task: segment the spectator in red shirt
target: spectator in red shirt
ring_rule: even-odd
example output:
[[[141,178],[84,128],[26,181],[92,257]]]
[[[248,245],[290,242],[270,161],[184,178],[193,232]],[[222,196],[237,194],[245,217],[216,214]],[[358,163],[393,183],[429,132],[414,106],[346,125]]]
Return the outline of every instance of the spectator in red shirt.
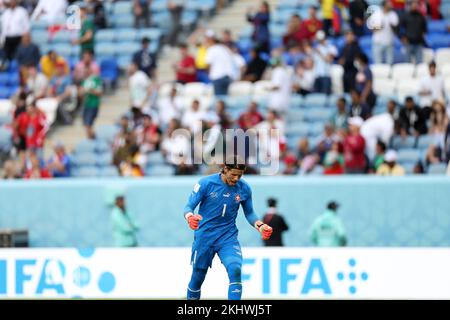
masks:
[[[174,69],[176,73],[176,78],[178,83],[184,84],[197,81],[196,74],[196,69],[195,60],[189,53],[188,46],[185,44],[181,44],[180,47],[181,60],[176,64],[174,65]]]
[[[259,113],[258,108],[258,104],[255,102],[251,102],[249,106],[247,111],[240,115],[238,122],[239,125],[244,131],[248,129],[252,128],[264,120],[263,116]]]
[[[47,178],[51,178],[51,176],[48,170],[44,167],[42,167],[39,158],[36,153],[32,152],[30,152],[29,157],[29,163],[28,167],[25,172],[24,178],[27,179],[36,179]]]
[[[442,19],[442,16],[440,11],[441,1],[442,0],[429,0],[428,3],[429,9],[429,13],[431,17],[433,20],[437,20]]]
[[[349,134],[345,137],[344,142],[344,156],[346,171],[346,173],[351,174],[361,174],[365,172],[366,165],[365,148],[365,140],[360,133],[360,128],[365,121],[360,117],[353,117],[348,119],[349,127]]]
[[[301,18],[298,14],[294,14],[291,18],[289,22],[287,28],[287,32],[283,36],[283,43],[285,47],[289,48],[300,45],[304,39],[305,40],[307,38],[308,34],[306,30]]]
[[[309,10],[309,18],[305,20],[304,20],[303,24],[302,29],[305,30],[307,39],[311,41],[314,40],[317,31],[322,29],[322,22],[317,17],[317,7],[313,6],[311,6]]]
[[[143,154],[149,153],[155,151],[159,149],[159,145],[161,141],[161,132],[159,128],[152,120],[151,116],[147,114],[143,114],[143,124],[137,130],[137,142],[140,147],[140,152]]]
[[[31,150],[35,152],[39,155],[42,151],[44,144],[45,137],[47,129],[46,118],[45,114],[37,107],[34,100],[27,108],[27,112],[21,113],[17,119],[16,129],[19,136],[25,137],[25,144],[27,150]]]

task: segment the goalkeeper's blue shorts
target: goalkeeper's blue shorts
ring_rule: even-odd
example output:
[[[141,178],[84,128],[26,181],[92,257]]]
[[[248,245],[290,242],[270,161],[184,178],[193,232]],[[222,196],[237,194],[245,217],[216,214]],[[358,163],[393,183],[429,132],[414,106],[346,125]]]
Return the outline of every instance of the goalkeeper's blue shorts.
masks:
[[[217,245],[209,246],[196,242],[195,241],[192,247],[191,264],[194,268],[202,269],[206,269],[212,266],[212,262],[215,255],[217,253],[222,263],[226,268],[232,263],[237,263],[242,265],[242,257],[241,248],[239,243],[237,239],[234,239],[225,243]]]

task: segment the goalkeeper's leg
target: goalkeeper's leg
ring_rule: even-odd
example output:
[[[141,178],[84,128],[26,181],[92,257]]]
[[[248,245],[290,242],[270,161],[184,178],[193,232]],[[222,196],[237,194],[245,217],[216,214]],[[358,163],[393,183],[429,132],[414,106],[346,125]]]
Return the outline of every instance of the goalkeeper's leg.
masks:
[[[228,274],[229,280],[228,299],[231,300],[241,300],[242,291],[241,272],[241,264],[236,262],[232,262],[234,263],[229,264],[226,269]]]
[[[204,281],[207,271],[207,269],[203,269],[195,268],[194,266],[190,282],[189,283],[187,291],[187,299],[190,300],[199,300],[201,295],[201,287]]]

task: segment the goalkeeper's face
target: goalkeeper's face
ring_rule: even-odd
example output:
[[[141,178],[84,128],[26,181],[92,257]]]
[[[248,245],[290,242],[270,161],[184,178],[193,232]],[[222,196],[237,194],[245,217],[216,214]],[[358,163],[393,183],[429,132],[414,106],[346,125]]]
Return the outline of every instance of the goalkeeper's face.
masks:
[[[244,173],[244,170],[234,169],[232,169],[225,167],[223,171],[223,175],[224,177],[225,183],[231,186],[232,186],[236,185]]]

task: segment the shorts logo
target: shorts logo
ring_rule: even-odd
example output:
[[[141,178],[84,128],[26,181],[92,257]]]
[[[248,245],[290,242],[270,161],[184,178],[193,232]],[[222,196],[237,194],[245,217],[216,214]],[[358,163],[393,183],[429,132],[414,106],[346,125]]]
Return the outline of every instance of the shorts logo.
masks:
[[[238,193],[235,197],[235,200],[238,204],[240,202],[241,198],[239,194]]]
[[[218,196],[217,192],[211,192],[210,194],[211,198],[217,198]]]
[[[230,197],[230,193],[227,193],[225,194],[222,195],[227,198]]]

